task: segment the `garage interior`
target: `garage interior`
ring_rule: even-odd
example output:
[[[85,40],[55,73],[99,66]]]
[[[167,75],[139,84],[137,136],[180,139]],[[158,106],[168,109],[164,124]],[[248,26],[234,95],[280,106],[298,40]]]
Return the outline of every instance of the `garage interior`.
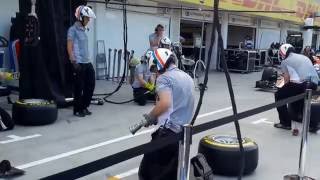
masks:
[[[205,56],[206,33],[206,29],[207,23],[197,21],[185,20],[181,20],[180,27],[180,34],[182,41],[182,47],[183,53],[186,57],[197,60],[200,59],[204,60]]]
[[[241,46],[242,47],[246,39],[246,37],[250,37],[254,42],[254,46],[256,45],[255,38],[256,32],[256,28],[240,26],[233,25],[229,25],[228,28],[228,33],[227,48],[233,49],[237,49]],[[239,44],[242,43],[242,45]]]

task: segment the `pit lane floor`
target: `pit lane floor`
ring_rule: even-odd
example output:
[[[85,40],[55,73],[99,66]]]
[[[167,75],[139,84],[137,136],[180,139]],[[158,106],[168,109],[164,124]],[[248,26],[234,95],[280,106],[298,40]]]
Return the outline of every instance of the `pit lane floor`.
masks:
[[[153,107],[152,102],[143,108],[132,103],[121,105],[106,104],[102,106],[90,106],[93,115],[80,118],[72,116],[72,108],[60,109],[58,121],[52,125],[37,127],[29,127],[17,126],[14,130],[0,133],[0,160],[9,159],[15,167],[23,168],[27,173],[16,180],[34,180],[90,162],[112,154],[149,141],[151,133],[155,127],[141,130],[139,135],[132,137],[128,130],[128,126],[140,120],[143,113],[147,112]],[[259,165],[254,173],[243,178],[247,180],[275,180],[282,179],[285,174],[297,173],[300,142],[300,136],[296,137],[292,136],[291,132],[274,128],[272,122],[278,122],[276,110],[271,110],[240,121],[242,135],[251,138],[259,144]],[[201,115],[196,124],[207,122],[232,114],[231,106],[224,74],[219,72],[211,72],[209,82],[200,114]],[[259,91],[253,88],[256,80],[261,79],[261,72],[246,74],[231,74],[239,113],[240,112],[273,102],[274,98],[272,93]],[[90,180],[105,180],[110,176],[116,176],[126,180],[137,180],[137,170],[141,157],[137,157],[82,178]],[[320,135],[310,135],[307,171],[307,175],[320,180]],[[191,157],[197,153],[198,143],[203,136],[213,134],[228,134],[235,135],[234,124],[229,124],[194,136],[191,152]],[[132,91],[129,85],[125,85],[120,91],[109,99],[119,101],[132,99]],[[109,92],[118,84],[105,81],[97,81],[96,93]],[[5,98],[1,98],[1,106],[8,110],[12,108],[6,104]],[[228,177],[214,176],[218,180],[238,179],[235,177]]]

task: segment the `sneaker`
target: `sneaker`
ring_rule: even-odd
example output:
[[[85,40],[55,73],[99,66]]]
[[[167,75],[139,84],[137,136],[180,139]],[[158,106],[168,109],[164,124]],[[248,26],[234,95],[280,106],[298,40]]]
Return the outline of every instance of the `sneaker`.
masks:
[[[278,123],[273,125],[275,126],[273,127],[287,130],[291,130],[291,126],[286,126],[280,123]]]
[[[78,117],[85,117],[86,114],[82,111],[77,111],[73,113],[75,114],[74,115]]]
[[[93,113],[91,112],[86,108],[87,109],[83,109],[85,110],[83,111],[85,115],[91,115]]]

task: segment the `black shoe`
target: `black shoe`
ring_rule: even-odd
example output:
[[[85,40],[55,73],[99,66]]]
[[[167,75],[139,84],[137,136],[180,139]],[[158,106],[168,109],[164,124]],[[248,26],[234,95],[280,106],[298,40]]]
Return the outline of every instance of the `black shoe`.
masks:
[[[86,114],[82,111],[74,111],[74,113],[73,114],[78,117],[85,117]]]
[[[10,162],[7,160],[2,160],[4,161],[0,162],[0,178],[6,178],[10,179],[24,174],[26,172],[24,171],[11,166]]]
[[[317,133],[320,129],[320,128],[316,127],[310,127],[309,130],[310,133],[318,134]]]
[[[85,115],[91,115],[93,113],[91,112],[86,108],[87,109],[83,109],[85,110],[83,111]]]
[[[286,126],[280,123],[278,123],[273,125],[275,126],[273,127],[287,130],[291,130],[291,126]]]

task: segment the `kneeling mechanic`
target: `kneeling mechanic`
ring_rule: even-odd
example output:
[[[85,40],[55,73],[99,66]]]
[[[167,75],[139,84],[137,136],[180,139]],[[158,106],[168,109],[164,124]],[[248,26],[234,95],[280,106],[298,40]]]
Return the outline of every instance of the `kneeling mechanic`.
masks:
[[[133,91],[134,101],[143,107],[147,102],[149,100],[155,101],[155,95],[154,91],[155,87],[154,85],[155,79],[154,75],[151,72],[148,66],[148,62],[147,62],[151,55],[152,51],[148,51],[141,59],[141,64],[137,65],[136,69],[135,70],[134,81],[132,85]]]

